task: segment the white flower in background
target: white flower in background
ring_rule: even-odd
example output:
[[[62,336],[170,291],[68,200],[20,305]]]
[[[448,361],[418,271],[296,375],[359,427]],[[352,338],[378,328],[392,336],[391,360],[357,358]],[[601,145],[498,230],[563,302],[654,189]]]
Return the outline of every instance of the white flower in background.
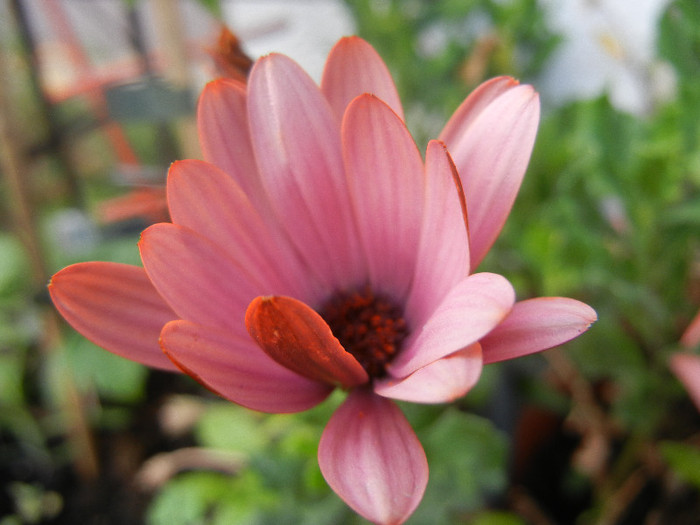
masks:
[[[242,41],[244,50],[253,58],[272,52],[282,52],[295,60],[316,80],[320,80],[327,54],[340,37],[355,33],[354,21],[348,7],[341,0],[306,0],[302,2],[291,2],[287,0],[239,0],[235,2],[222,2],[223,19]]]
[[[675,77],[670,65],[660,60],[656,51],[657,26],[669,0],[540,0],[551,28],[562,36],[563,40],[548,63],[542,75],[540,88],[545,98],[558,104],[573,100],[593,98],[607,92],[613,105],[620,110],[639,115],[645,114],[652,109],[656,103],[672,97],[675,90]]]

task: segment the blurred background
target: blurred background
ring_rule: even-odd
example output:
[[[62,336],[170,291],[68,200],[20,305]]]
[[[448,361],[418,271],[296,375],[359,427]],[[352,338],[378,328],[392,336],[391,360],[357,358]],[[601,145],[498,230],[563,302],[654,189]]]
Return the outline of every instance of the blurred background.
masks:
[[[432,472],[425,498],[408,524],[546,525],[551,524],[700,524],[700,414],[667,364],[675,352],[699,353],[692,340],[679,341],[700,305],[700,3],[695,0],[93,0],[1,0],[0,11],[0,524],[363,524],[327,487],[315,461],[319,435],[339,398],[301,415],[261,415],[220,400],[187,378],[147,369],[102,351],[71,330],[54,313],[45,290],[50,275],[67,264],[90,259],[138,263],[136,244],[140,230],[167,217],[164,188],[167,166],[175,159],[199,157],[193,112],[200,87],[215,77],[244,75],[251,59],[274,50],[290,55],[319,81],[326,54],[340,36],[356,33],[368,40],[384,58],[399,87],[411,131],[422,149],[471,90],[485,79],[505,73],[537,87],[544,112],[533,157],[509,222],[480,269],[502,273],[514,283],[519,299],[543,295],[573,296],[595,307],[600,319],[586,335],[556,350],[487,368],[477,388],[452,406],[401,405],[425,447]]]

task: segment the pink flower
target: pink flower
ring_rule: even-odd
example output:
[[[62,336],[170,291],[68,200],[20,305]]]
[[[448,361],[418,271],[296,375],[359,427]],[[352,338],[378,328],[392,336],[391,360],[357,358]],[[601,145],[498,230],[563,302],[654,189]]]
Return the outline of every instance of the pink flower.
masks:
[[[699,311],[692,320],[681,337],[680,341],[682,345],[688,348],[692,348],[700,343],[700,313]]]
[[[536,352],[562,343],[584,332],[597,317],[591,307],[567,298],[538,298],[515,303],[514,289],[502,275],[472,272],[496,238],[512,206],[530,156],[539,117],[539,98],[532,88],[505,77],[486,82],[464,101],[437,141],[429,142],[424,162],[403,121],[402,106],[386,66],[368,43],[354,37],[341,40],[330,53],[320,88],[290,59],[277,53],[260,59],[252,68],[247,86],[232,80],[213,81],[203,90],[198,109],[200,138],[206,161],[186,160],[172,164],[166,185],[172,222],[153,225],[142,234],[139,245],[144,268],[101,262],[75,264],[55,274],[49,288],[56,308],[82,334],[112,352],[157,368],[182,370],[227,399],[255,410],[280,413],[303,411],[323,401],[336,386],[350,392],[323,432],[318,452],[321,471],[331,487],[358,513],[377,524],[403,523],[419,504],[428,480],[428,465],[419,441],[393,399],[427,403],[448,402],[464,395],[477,381],[483,364]]]
[[[671,369],[686,389],[691,399],[700,411],[700,357],[689,353],[681,352],[677,352],[672,355],[669,364]]]
[[[695,405],[700,411],[700,357],[686,352],[677,352],[672,355],[670,359],[669,365],[672,371],[683,384]],[[700,344],[700,311],[693,319],[681,337],[680,344],[689,349]]]

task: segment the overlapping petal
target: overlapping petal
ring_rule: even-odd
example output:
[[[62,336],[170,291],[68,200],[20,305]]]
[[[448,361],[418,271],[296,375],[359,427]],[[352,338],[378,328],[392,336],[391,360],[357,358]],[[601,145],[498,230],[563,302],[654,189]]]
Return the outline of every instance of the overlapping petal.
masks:
[[[201,383],[220,395],[234,402],[255,410],[276,413],[286,413],[302,411],[311,408],[325,399],[331,391],[332,387],[300,376],[272,360],[245,334],[241,336],[227,330],[221,330],[180,320],[168,323],[162,331],[161,342],[164,353],[184,371]]]
[[[488,273],[478,273],[467,277],[454,287],[423,326],[412,328],[413,332],[402,351],[388,367],[391,377],[402,378],[435,361],[460,350],[476,342],[488,333],[502,321],[510,311],[515,301],[515,293],[510,283],[500,275]]]
[[[86,262],[68,266],[53,276],[49,285],[49,292],[54,305],[64,318],[78,331],[94,343],[120,356],[152,367],[169,370],[176,370],[172,363],[163,355],[158,344],[159,335],[163,326],[177,316],[156,291],[142,268],[129,265],[106,262]]]
[[[351,207],[347,205],[348,190],[343,168],[338,121],[325,98],[309,76],[292,60],[282,55],[273,54],[259,60],[251,72],[248,85],[248,109],[254,150],[264,186],[276,215],[316,278],[321,279],[329,288],[358,286],[366,272]]]
[[[197,109],[197,121],[200,143],[204,159],[220,168],[235,180],[259,210],[267,210],[268,204],[257,169],[255,158],[252,147],[247,112],[246,85],[232,79],[218,79],[207,84],[201,94]]]
[[[390,293],[398,300],[403,300],[408,291],[413,275],[420,237],[424,191],[423,163],[419,152],[403,121],[383,102],[373,95],[362,95],[354,100],[347,108],[342,127],[343,147],[352,203],[362,243],[369,265],[369,282],[373,289]]]
[[[485,364],[516,358],[560,345],[576,337],[587,330],[597,318],[595,311],[587,305],[573,299],[558,297],[541,297],[517,302],[508,316],[492,331],[481,340]]]
[[[406,301],[405,313],[410,324],[414,326],[421,326],[451,289],[455,285],[469,274],[469,250],[468,227],[466,223],[466,206],[458,175],[444,144],[438,141],[431,141],[428,145],[425,162],[426,184],[424,207],[416,267],[410,295]]]
[[[497,98],[511,89],[519,85],[519,82],[514,78],[506,76],[501,76],[490,79],[484,82],[475,88],[460,105],[451,117],[440,134],[440,140],[455,143],[462,139],[461,135],[473,122],[486,107]]]
[[[686,329],[682,335],[680,341],[683,346],[689,347],[693,347],[700,343],[700,312],[698,312]]]
[[[470,229],[471,267],[475,269],[497,237],[511,209],[524,175],[533,147],[539,119],[539,97],[530,85],[512,85],[506,80],[500,80],[474,92],[463,104],[463,109],[459,109],[440,136],[451,153],[461,177],[466,198]]]
[[[377,524],[398,524],[403,522],[419,504],[427,484],[428,476],[428,465],[421,445],[405,417],[394,403],[363,388],[352,391],[330,419],[320,440],[318,455],[319,465],[328,484],[348,505],[365,518]]]
[[[347,388],[365,384],[369,379],[367,373],[355,357],[344,349],[327,324],[319,314],[302,302],[288,297],[258,297],[249,306],[245,317],[246,326],[251,336],[270,357],[287,368],[305,377],[318,381]]]
[[[482,353],[479,343],[474,343],[468,347],[431,363],[403,379],[387,378],[375,382],[374,389],[376,394],[394,399],[419,403],[445,403],[453,401],[463,396],[475,385],[479,378],[482,370]]]
[[[390,72],[381,58],[371,45],[362,39],[355,36],[351,36],[340,39],[330,52],[326,62],[321,82],[321,89],[340,120],[348,104],[357,96],[366,93],[372,94],[383,100],[402,119],[404,118],[402,105]]]
[[[692,354],[679,352],[672,355],[670,362],[670,368],[683,384],[687,390],[690,397],[700,412],[700,357]]]
[[[311,299],[321,292],[312,288],[316,283],[306,278],[306,270],[281,232],[272,228],[236,182],[212,164],[195,160],[186,160],[173,163],[170,168],[167,183],[169,211],[173,222],[184,226],[211,240],[232,258],[237,259],[242,267],[255,269],[256,273],[278,293]]]
[[[139,245],[142,260],[149,278],[160,294],[181,318],[202,324],[227,328],[239,334],[246,334],[243,320],[247,306],[254,297],[274,291],[267,284],[261,281],[254,268],[244,268],[210,241],[185,227],[161,222],[150,227],[142,233]]]

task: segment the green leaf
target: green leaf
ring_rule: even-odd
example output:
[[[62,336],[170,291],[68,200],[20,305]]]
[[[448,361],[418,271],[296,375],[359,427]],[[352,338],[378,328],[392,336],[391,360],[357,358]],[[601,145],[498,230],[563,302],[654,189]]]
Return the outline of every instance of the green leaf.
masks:
[[[233,477],[213,472],[190,472],[182,474],[169,481],[154,498],[147,512],[146,521],[147,525],[197,525],[201,524],[224,525],[253,525],[260,522],[262,514],[274,501],[274,495],[264,487],[260,478],[254,471],[244,470],[237,476]]]
[[[659,35],[659,48],[662,56],[673,63],[679,73],[684,76],[695,77],[700,71],[697,59],[700,49],[700,4],[695,0],[677,0],[670,5],[661,19]]]
[[[207,447],[241,452],[247,454],[251,454],[262,451],[270,442],[270,434],[266,433],[264,425],[265,416],[231,403],[218,402],[210,405],[197,424],[195,432],[198,442]]]
[[[525,521],[516,515],[508,512],[494,511],[486,511],[488,512],[479,513],[470,523],[470,525],[526,525]]]
[[[659,444],[662,455],[674,472],[685,481],[700,489],[700,448],[679,442],[666,441]]]
[[[23,379],[24,361],[24,356],[18,352],[9,352],[5,353],[0,353],[0,405],[5,406],[20,406],[24,401]]]
[[[424,446],[430,467],[430,478],[423,502],[416,511],[415,523],[453,523],[456,516],[472,511],[484,505],[486,496],[502,491],[506,484],[506,466],[508,442],[505,436],[486,419],[452,408],[445,411],[435,423],[421,432],[419,436]]]
[[[201,5],[206,9],[214,16],[218,18],[222,17],[220,1],[218,0],[198,0]]]
[[[0,234],[0,294],[4,295],[11,292],[21,290],[23,286],[27,284],[29,274],[28,272],[29,264],[21,244],[14,236],[7,234]]]
[[[145,383],[148,373],[148,369],[142,365],[111,353],[92,343],[76,332],[71,331],[67,336],[63,347],[58,353],[64,353],[65,360],[59,359],[52,365],[58,367],[69,366],[76,383],[82,390],[96,388],[101,398],[122,403],[134,403],[141,399],[144,393]]]

